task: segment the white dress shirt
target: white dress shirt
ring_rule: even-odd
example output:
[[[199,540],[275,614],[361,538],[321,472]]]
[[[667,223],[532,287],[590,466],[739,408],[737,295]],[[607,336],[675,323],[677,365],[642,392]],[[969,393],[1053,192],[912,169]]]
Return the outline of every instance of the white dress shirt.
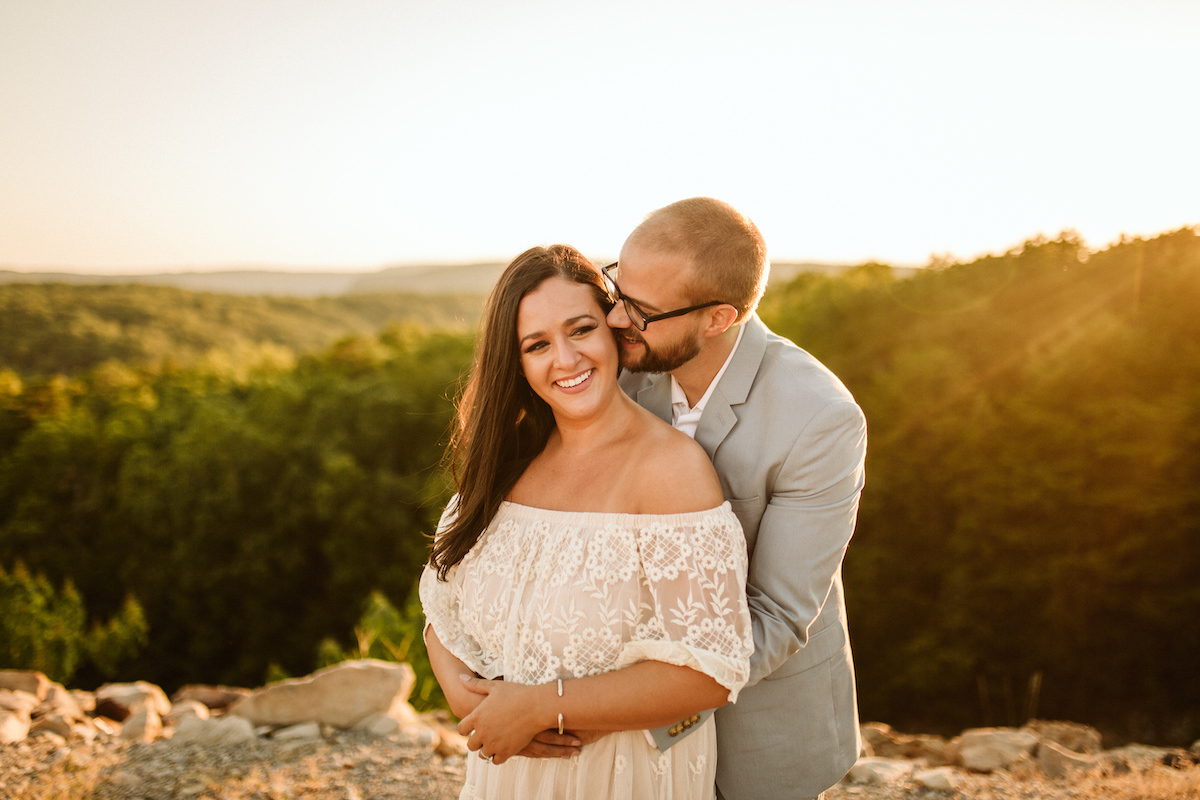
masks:
[[[715,387],[718,383],[731,362],[745,331],[745,325],[740,325],[735,343],[726,360],[707,388],[704,394],[694,407],[689,407],[686,394],[672,375],[671,380],[672,404],[672,426],[694,438],[705,406]]]

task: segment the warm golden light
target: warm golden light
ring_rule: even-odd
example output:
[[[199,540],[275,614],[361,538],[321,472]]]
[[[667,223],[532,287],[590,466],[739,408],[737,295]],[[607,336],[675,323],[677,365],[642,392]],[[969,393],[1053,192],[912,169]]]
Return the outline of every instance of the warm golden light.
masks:
[[[1005,250],[1030,236],[1072,228],[1097,248],[1125,233],[1149,234],[1200,221],[1200,164],[1193,141],[1200,115],[1193,98],[1200,6],[1191,2],[1101,3],[798,2],[553,4],[536,2],[365,3],[111,2],[5,3],[0,17],[0,267],[114,270],[245,266],[371,268],[398,262],[505,260],[534,242],[567,241],[592,254],[613,253],[645,212],[682,197],[706,193],[729,200],[755,217],[779,259],[924,265],[933,252],[965,257]]]

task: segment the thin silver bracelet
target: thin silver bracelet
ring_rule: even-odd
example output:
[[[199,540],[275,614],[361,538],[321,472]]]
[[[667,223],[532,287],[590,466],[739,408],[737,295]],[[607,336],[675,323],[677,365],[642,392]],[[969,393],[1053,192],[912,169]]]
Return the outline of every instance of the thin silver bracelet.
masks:
[[[560,711],[558,714],[558,732],[560,735],[564,733],[564,724],[563,715]],[[557,680],[557,692],[560,699],[563,695],[563,683],[561,678]]]

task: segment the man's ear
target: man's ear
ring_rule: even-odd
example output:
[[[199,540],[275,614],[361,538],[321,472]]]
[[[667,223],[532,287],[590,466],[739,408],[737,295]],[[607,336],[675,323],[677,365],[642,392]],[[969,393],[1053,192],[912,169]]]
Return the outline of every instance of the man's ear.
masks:
[[[704,332],[706,339],[722,334],[732,326],[737,319],[738,311],[734,306],[727,304],[722,304],[709,309],[709,323]]]

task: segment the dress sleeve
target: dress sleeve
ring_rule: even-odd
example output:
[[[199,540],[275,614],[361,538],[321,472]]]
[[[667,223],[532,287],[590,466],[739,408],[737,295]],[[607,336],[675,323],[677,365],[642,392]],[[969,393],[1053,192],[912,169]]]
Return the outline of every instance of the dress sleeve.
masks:
[[[419,595],[426,620],[426,627],[432,627],[441,643],[453,654],[474,671],[486,677],[497,677],[490,674],[491,670],[483,649],[465,630],[460,613],[462,605],[460,594],[462,587],[453,579],[459,565],[452,566],[445,581],[439,580],[436,569],[426,564],[419,583]],[[448,504],[438,524],[437,535],[441,534],[452,522],[456,513],[457,494]]]
[[[632,641],[624,647],[619,667],[645,660],[658,660],[699,670],[729,689],[729,702],[733,702],[749,677],[749,659],[755,646],[746,596],[747,550],[740,524],[727,503],[701,515],[687,515],[682,522],[652,522],[637,530],[637,542],[649,605]]]

